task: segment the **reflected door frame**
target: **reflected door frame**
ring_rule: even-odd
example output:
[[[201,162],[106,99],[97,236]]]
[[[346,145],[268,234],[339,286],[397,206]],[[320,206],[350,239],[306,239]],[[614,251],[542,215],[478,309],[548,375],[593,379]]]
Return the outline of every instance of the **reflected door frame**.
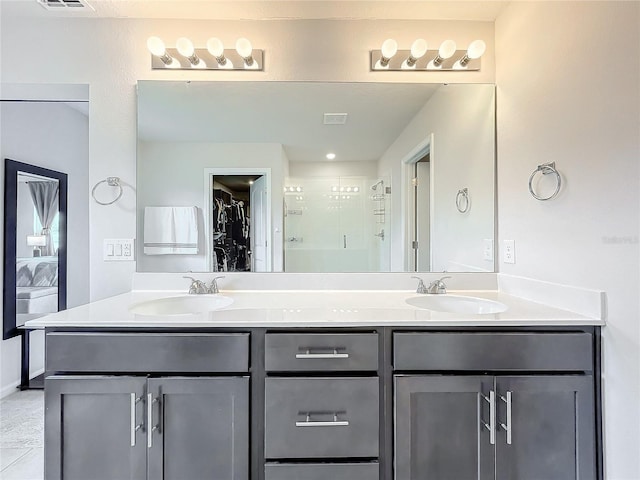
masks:
[[[420,142],[401,160],[403,181],[402,210],[401,218],[405,219],[403,234],[403,257],[404,271],[411,272],[424,271],[416,267],[416,251],[413,247],[413,242],[416,238],[417,225],[416,200],[416,190],[413,184],[415,164],[429,154],[429,229],[430,235],[427,258],[431,271],[433,264],[433,241],[432,234],[434,230],[435,169],[434,138],[434,133],[430,133]]]
[[[213,272],[212,254],[213,250],[213,237],[211,233],[212,223],[210,212],[213,212],[213,182],[215,176],[236,175],[260,175],[265,177],[266,185],[266,224],[265,229],[267,233],[266,266],[266,271],[270,272],[273,268],[273,246],[274,244],[272,232],[272,179],[271,168],[251,167],[242,168],[224,167],[204,168],[204,200],[203,204],[207,210],[204,212],[205,246],[206,267],[208,272]]]

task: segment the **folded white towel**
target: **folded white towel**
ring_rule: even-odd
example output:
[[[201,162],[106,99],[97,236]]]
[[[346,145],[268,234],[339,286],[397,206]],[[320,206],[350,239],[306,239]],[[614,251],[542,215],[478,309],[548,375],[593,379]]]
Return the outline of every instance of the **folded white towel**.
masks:
[[[198,224],[197,217],[198,207],[193,207],[145,207],[144,220],[144,253],[148,255],[179,254],[198,254]]]

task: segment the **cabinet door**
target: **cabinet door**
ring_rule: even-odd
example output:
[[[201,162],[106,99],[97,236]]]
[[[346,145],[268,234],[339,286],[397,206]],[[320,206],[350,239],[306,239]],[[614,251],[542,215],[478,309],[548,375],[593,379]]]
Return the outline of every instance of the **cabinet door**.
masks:
[[[395,480],[451,479],[462,480],[493,480],[495,451],[491,433],[492,421],[490,397],[494,377],[488,376],[395,376]]]
[[[496,480],[591,480],[596,478],[595,457],[595,440],[593,392],[593,377],[587,376],[555,375],[557,376],[497,377],[496,383],[498,398],[497,405],[499,432],[496,448]]]
[[[171,377],[167,378],[152,378],[148,380],[147,413],[152,430],[148,438],[148,480],[199,480],[206,479],[247,480],[249,473],[249,380],[244,377],[234,377],[216,378],[206,377],[188,378]]]
[[[146,379],[138,377],[76,376],[50,376],[45,381],[45,442],[47,446],[45,460],[45,479],[50,480],[144,480],[146,475],[146,448],[144,432],[144,413],[143,396]]]

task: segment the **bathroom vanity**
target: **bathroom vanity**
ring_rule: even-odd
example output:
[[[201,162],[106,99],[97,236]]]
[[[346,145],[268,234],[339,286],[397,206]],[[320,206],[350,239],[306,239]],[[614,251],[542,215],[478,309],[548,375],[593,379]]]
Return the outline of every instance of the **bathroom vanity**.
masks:
[[[167,479],[292,480],[537,479],[586,480],[602,478],[600,415],[600,327],[603,322],[496,293],[480,294],[509,305],[507,312],[488,315],[439,313],[406,305],[415,292],[233,293],[235,307],[192,315],[132,315],[128,309],[161,293],[130,293],[53,315],[39,322],[46,328],[46,479]],[[248,308],[249,303],[268,308]]]

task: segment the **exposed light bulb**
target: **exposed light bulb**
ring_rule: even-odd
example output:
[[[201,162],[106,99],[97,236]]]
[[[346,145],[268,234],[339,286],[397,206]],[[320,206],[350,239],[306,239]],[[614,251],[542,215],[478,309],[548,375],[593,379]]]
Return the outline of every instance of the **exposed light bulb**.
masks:
[[[423,39],[418,39],[413,42],[410,52],[412,58],[418,59],[425,55],[428,49],[428,43]]]
[[[166,50],[164,42],[158,37],[153,36],[148,38],[147,42],[147,46],[152,55],[160,57],[164,56],[166,54]]]
[[[476,59],[481,57],[485,53],[486,49],[486,45],[484,41],[480,40],[474,40],[469,46],[467,50],[467,54],[470,59]]]
[[[451,40],[446,40],[440,45],[438,54],[442,59],[447,59],[451,57],[455,52],[457,47],[455,41]]]
[[[217,38],[213,37],[208,40],[206,45],[209,53],[214,56],[218,64],[221,69],[233,69],[233,64],[230,60],[225,57],[224,52],[224,46],[222,41]]]
[[[244,59],[246,66],[251,67],[254,62],[252,55],[252,46],[249,40],[245,38],[239,38],[236,43],[236,50],[240,56]]]
[[[359,192],[359,186],[358,188],[357,186],[353,188],[354,193],[355,192]]]
[[[328,160],[334,160],[336,158],[336,154],[334,153],[329,153],[325,155]]]
[[[401,69],[416,69],[416,63],[427,51],[427,42],[423,39],[418,39],[413,42],[410,50],[410,54],[408,58],[401,64]]]
[[[186,37],[182,37],[177,40],[176,44],[176,48],[181,55],[188,58],[193,56],[195,51],[193,43]]]
[[[486,45],[484,41],[480,40],[474,40],[469,46],[465,55],[461,59],[459,63],[461,67],[466,67],[470,60],[478,59],[483,55],[486,49]]]
[[[213,37],[207,40],[206,45],[207,49],[211,55],[217,58],[224,56],[224,46],[221,40],[217,38]]]
[[[455,42],[452,40],[445,40],[440,46],[438,51],[438,55],[434,59],[428,66],[429,67],[441,68],[442,62],[447,59],[451,57],[455,52],[457,47]]]
[[[159,58],[163,62],[166,67],[175,68],[179,67],[179,63],[172,58],[166,51],[165,45],[163,41],[158,37],[153,36],[148,38],[147,42],[147,46],[151,54]]]
[[[381,49],[382,56],[388,60],[394,56],[397,52],[398,47],[397,42],[393,39],[388,39],[383,42]]]

